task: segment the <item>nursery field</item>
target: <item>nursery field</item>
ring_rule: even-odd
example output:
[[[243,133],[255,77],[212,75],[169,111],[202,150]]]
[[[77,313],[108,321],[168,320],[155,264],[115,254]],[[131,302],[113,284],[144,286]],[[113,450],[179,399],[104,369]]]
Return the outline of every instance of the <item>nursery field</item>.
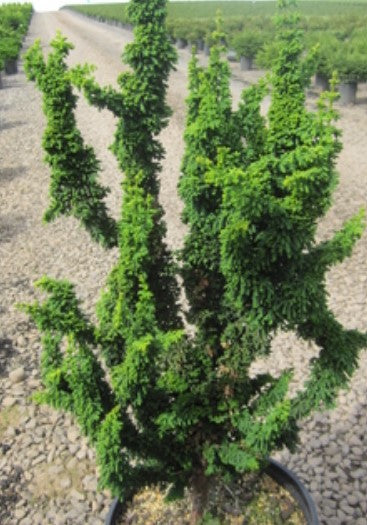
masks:
[[[74,218],[61,218],[50,224],[42,224],[42,216],[48,205],[49,170],[43,160],[41,144],[45,123],[42,107],[42,98],[33,83],[27,82],[21,63],[17,75],[3,76],[4,88],[0,92],[0,480],[0,525],[103,525],[112,497],[106,492],[98,493],[95,455],[70,416],[32,403],[29,398],[40,386],[39,362],[41,347],[39,334],[27,316],[15,308],[15,303],[35,301],[36,296],[33,283],[44,274],[73,282],[85,313],[93,317],[96,303],[107,276],[118,255],[115,249],[108,252],[94,242]],[[367,351],[360,357],[360,368],[352,380],[350,392],[341,392],[336,410],[319,413],[301,422],[300,443],[292,457],[286,450],[278,454],[278,459],[295,471],[308,487],[316,503],[322,525],[367,525],[367,491]],[[103,85],[116,85],[116,77],[126,67],[121,64],[121,50],[132,38],[131,31],[92,20],[71,11],[63,10],[56,13],[34,13],[24,48],[40,37],[44,52],[51,50],[48,44],[58,29],[76,46],[70,56],[70,64],[89,62],[97,65],[96,78]],[[360,83],[355,106],[337,106],[340,116],[337,125],[342,133],[343,149],[338,158],[339,185],[335,193],[332,208],[320,223],[318,233],[319,240],[326,239],[367,202],[367,83]],[[185,99],[187,95],[187,73],[190,51],[186,48],[178,51],[177,67],[170,77],[167,101],[174,112],[168,126],[160,135],[166,154],[162,164],[160,199],[165,211],[168,244],[173,248],[179,248],[186,231],[179,216],[183,206],[176,192],[184,146]],[[330,306],[339,320],[350,329],[367,330],[367,231],[349,259],[332,269],[327,278]],[[115,158],[107,147],[113,142],[116,120],[105,110],[100,111],[79,99],[77,111],[77,121],[87,144],[93,145],[101,162],[102,184],[112,188],[105,201],[114,217],[119,216],[121,176]],[[316,355],[317,349],[301,343],[292,332],[276,336],[271,362],[256,362],[257,372],[271,367],[274,373],[292,366],[295,371],[295,381],[301,382],[306,372],[309,359]],[[242,90],[264,75],[262,70],[241,71],[238,63],[231,63],[233,104],[238,104]],[[307,105],[314,110],[320,91],[313,83],[307,94]],[[349,14],[354,8],[367,11],[367,2],[350,3]],[[333,10],[342,3],[312,2]],[[256,2],[255,8],[269,8],[268,3]],[[201,52],[198,60],[204,65],[208,58]],[[264,113],[270,104],[267,97],[262,108]],[[224,2],[232,8],[241,2]],[[213,8],[214,2],[206,2],[206,9]],[[179,3],[170,3],[171,12]]]
[[[276,7],[276,1],[227,1],[169,2],[167,26],[172,41],[180,41],[184,46],[189,42],[196,44],[210,46],[211,37],[215,24],[216,13],[219,9],[223,20],[222,27],[227,47],[235,51],[238,57],[243,56],[250,58],[261,67],[268,69],[277,52],[274,46],[274,25],[272,20]],[[335,69],[344,81],[367,81],[367,2],[340,2],[328,0],[319,2],[310,0],[297,3],[303,19],[301,23],[307,37],[307,44],[309,48],[319,43],[319,73],[329,79]],[[96,5],[70,6],[74,10],[103,21],[125,25],[129,24],[128,14],[125,3]]]
[[[276,8],[276,1],[240,1],[232,1],[192,1],[170,2],[168,6],[168,16],[174,18],[213,18],[219,9],[224,17],[243,16],[265,16],[274,15]],[[335,0],[323,0],[321,1],[309,0],[298,2],[301,13],[310,16],[366,15],[367,5],[367,0],[362,0],[358,2],[351,0],[343,2]],[[119,20],[124,20],[125,16],[126,4],[120,4],[71,5],[66,7],[78,10],[87,14],[109,17]]]

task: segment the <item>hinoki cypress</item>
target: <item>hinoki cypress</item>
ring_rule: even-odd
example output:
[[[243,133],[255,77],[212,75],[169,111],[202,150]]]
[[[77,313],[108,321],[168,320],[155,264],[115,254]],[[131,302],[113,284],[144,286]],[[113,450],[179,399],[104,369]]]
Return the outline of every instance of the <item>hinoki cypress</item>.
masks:
[[[190,66],[185,149],[179,186],[188,232],[177,264],[164,243],[165,230],[157,177],[164,151],[157,137],[171,115],[165,101],[168,77],[176,58],[165,28],[166,0],[132,0],[128,6],[136,40],[125,48],[124,58],[132,70],[119,76],[119,89],[100,87],[92,76],[92,68],[87,65],[68,70],[63,60],[71,46],[60,34],[52,44],[55,50],[45,62],[38,43],[27,54],[27,72],[42,90],[48,81],[56,92],[44,95],[48,127],[44,144],[52,171],[52,213],[74,213],[89,226],[83,211],[99,209],[101,221],[91,227],[91,235],[106,242],[113,230],[102,203],[105,192],[96,184],[97,161],[76,130],[73,114],[75,103],[71,82],[97,107],[109,109],[118,119],[113,151],[124,174],[122,214],[117,226],[118,260],[109,277],[97,309],[99,322],[95,327],[82,313],[71,283],[44,278],[38,284],[49,293],[49,300],[24,307],[31,315],[43,334],[42,373],[44,388],[37,399],[73,413],[97,452],[101,485],[125,502],[146,484],[160,484],[170,488],[167,499],[181,497],[186,487],[192,494],[192,524],[200,523],[207,509],[208,492],[212,483],[238,478],[265,465],[269,454],[285,445],[292,449],[296,446],[299,418],[330,405],[356,369],[358,351],[367,345],[367,335],[343,328],[328,307],[325,274],[329,268],[349,255],[364,229],[364,211],[360,211],[327,241],[316,243],[317,222],[330,206],[337,179],[335,162],[341,147],[340,133],[336,127],[335,90],[322,94],[315,112],[305,109],[305,93],[315,61],[304,57],[298,18],[285,0],[279,2],[278,41],[279,54],[270,77],[243,91],[238,109],[232,109],[229,66],[222,58],[220,23],[215,33],[208,68],[200,67],[194,54]],[[260,356],[270,354],[272,338],[279,329],[295,331],[301,338],[316,342],[320,349],[300,390],[292,398],[288,392],[293,370],[284,370],[280,377],[267,373],[250,375],[250,365]],[[185,334],[179,314],[175,272],[181,272],[190,307],[188,319],[197,326],[194,335]],[[261,102],[268,92],[272,100],[266,118],[260,112]],[[86,157],[94,170],[84,170]],[[65,125],[70,132],[60,137]]]

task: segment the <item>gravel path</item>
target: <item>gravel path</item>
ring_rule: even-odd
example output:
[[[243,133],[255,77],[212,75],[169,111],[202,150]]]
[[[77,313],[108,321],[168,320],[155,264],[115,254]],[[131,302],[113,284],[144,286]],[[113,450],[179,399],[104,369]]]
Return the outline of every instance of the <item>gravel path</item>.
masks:
[[[0,92],[0,478],[0,523],[26,525],[57,524],[102,524],[110,501],[108,494],[98,493],[94,455],[69,416],[55,412],[47,407],[34,407],[28,396],[39,387],[38,361],[40,352],[39,336],[26,317],[15,309],[15,303],[34,300],[35,294],[32,283],[43,274],[73,280],[87,312],[92,315],[100,289],[117,255],[116,250],[106,253],[92,242],[75,220],[63,218],[49,225],[42,224],[41,217],[47,205],[49,172],[42,159],[40,140],[45,123],[41,108],[41,98],[33,84],[27,83],[21,66],[18,75],[4,77],[4,88]],[[361,355],[361,367],[353,379],[350,391],[339,396],[338,408],[304,421],[301,442],[296,454],[291,456],[285,451],[277,456],[304,480],[315,499],[323,525],[367,525],[367,351]],[[40,36],[45,47],[58,28],[76,45],[70,63],[89,61],[98,65],[97,78],[102,84],[114,84],[118,72],[122,70],[120,58],[122,46],[132,38],[129,31],[87,20],[69,12],[34,14],[25,47]],[[367,86],[360,87],[357,106],[341,108],[340,126],[343,131],[344,149],[339,158],[340,184],[335,194],[334,206],[320,225],[319,238],[326,237],[367,200],[367,158],[365,154],[367,139]],[[188,51],[181,49],[177,70],[171,77],[168,100],[175,113],[169,126],[161,135],[167,151],[162,176],[161,199],[166,211],[169,243],[174,247],[180,246],[184,231],[179,219],[181,204],[177,198],[176,185],[183,148],[184,101],[186,94]],[[367,235],[363,236],[351,258],[328,274],[331,307],[347,327],[367,330]],[[120,176],[114,158],[107,149],[113,138],[114,120],[108,112],[99,112],[81,100],[78,109],[78,120],[86,141],[94,146],[102,162],[102,180],[113,189],[107,200],[112,213],[118,215],[120,203]],[[303,345],[291,334],[280,334],[275,342],[273,360],[257,365],[281,368],[292,362],[297,370],[296,380],[302,377],[309,358],[317,349]],[[236,63],[233,67],[233,98],[236,103],[243,87],[260,76],[259,72],[241,73]],[[315,106],[316,92],[310,90],[309,105]]]

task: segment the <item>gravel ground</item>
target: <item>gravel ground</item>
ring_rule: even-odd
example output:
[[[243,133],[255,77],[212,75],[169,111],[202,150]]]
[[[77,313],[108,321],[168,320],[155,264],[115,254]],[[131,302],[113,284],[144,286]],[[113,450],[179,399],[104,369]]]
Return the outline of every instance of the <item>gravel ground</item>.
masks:
[[[41,98],[33,84],[27,83],[21,65],[19,74],[3,78],[4,89],[0,91],[0,475],[0,523],[25,525],[52,524],[102,524],[111,500],[108,493],[98,493],[94,454],[70,417],[53,411],[47,407],[34,407],[28,396],[39,387],[38,363],[40,352],[39,335],[26,317],[16,310],[15,303],[34,300],[35,294],[32,283],[43,274],[73,281],[88,313],[92,316],[99,291],[117,255],[115,250],[106,253],[90,241],[89,237],[73,219],[60,219],[50,225],[44,225],[40,219],[47,206],[48,170],[43,162],[40,141],[45,122],[41,108]],[[323,525],[367,525],[367,351],[361,354],[359,369],[352,381],[350,391],[340,394],[336,410],[314,415],[302,424],[301,442],[295,454],[281,453],[277,456],[304,480],[316,502]],[[122,46],[131,39],[131,32],[91,21],[67,12],[34,15],[24,47],[40,36],[45,47],[58,28],[77,46],[70,59],[71,63],[88,61],[98,65],[97,78],[102,84],[114,84],[118,72],[122,70],[120,59]],[[320,225],[319,236],[324,239],[367,200],[367,159],[365,152],[367,133],[367,85],[359,88],[357,106],[341,107],[340,127],[343,131],[344,148],[339,160],[340,182],[333,207]],[[188,50],[180,50],[179,63],[170,83],[168,100],[175,113],[169,126],[161,135],[167,151],[162,176],[161,199],[166,211],[169,244],[174,247],[180,246],[184,231],[179,218],[181,204],[177,198],[176,185],[183,148],[182,133],[185,112],[184,101],[186,94]],[[347,327],[367,330],[367,235],[363,236],[351,257],[328,274],[329,303],[338,317]],[[108,112],[94,110],[81,100],[78,107],[78,120],[86,141],[94,146],[102,162],[102,180],[112,188],[108,201],[111,212],[117,216],[120,204],[120,177],[115,160],[107,149],[113,138],[114,120]],[[296,380],[303,378],[309,358],[318,350],[303,344],[291,334],[280,334],[275,341],[273,358],[256,366],[280,369],[292,363],[297,371]],[[234,63],[232,85],[234,102],[238,101],[241,89],[261,75],[258,71],[243,73]],[[315,89],[309,92],[309,105],[314,107],[317,93]]]

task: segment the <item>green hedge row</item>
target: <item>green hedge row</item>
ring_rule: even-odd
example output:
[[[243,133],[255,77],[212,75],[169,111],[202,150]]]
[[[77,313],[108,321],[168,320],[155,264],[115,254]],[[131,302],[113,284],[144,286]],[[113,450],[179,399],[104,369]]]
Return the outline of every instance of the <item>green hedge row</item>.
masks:
[[[0,70],[3,69],[4,65],[7,60],[13,60],[18,58],[22,44],[23,36],[26,34],[33,10],[31,3],[21,4],[12,3],[3,5],[0,6]]]
[[[100,5],[68,5],[64,6],[64,8],[73,10],[81,13],[103,22],[109,22],[114,21],[123,24],[129,25],[130,23],[126,8],[127,4],[104,4]]]

